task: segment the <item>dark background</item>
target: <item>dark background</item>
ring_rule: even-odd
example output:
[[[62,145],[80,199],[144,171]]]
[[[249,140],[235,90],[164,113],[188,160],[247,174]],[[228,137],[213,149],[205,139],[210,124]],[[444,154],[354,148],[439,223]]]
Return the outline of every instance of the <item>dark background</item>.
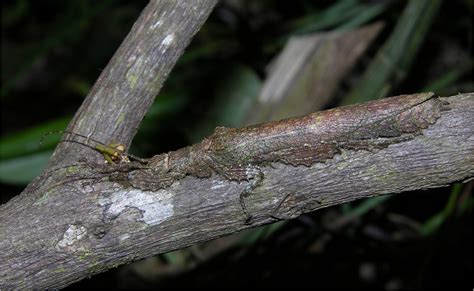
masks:
[[[160,255],[101,274],[75,284],[69,288],[106,287],[243,286],[307,286],[407,288],[463,285],[472,289],[472,182],[433,190],[407,193],[355,202],[305,215],[291,221],[261,228],[241,234],[220,251],[212,254],[207,249],[226,244],[217,241],[183,250]],[[5,203],[20,191],[44,166],[59,136],[39,146],[40,137],[49,131],[64,129],[97,78],[148,1],[18,1],[2,1],[1,124],[0,158],[1,203]],[[226,122],[226,117],[216,117],[215,106],[226,102],[226,96],[233,92],[252,92],[265,78],[267,65],[280,50],[288,37],[297,34],[338,30],[358,18],[366,17],[356,26],[381,20],[386,23],[383,31],[343,82],[332,103],[335,107],[351,91],[371,61],[394,31],[408,1],[221,1],[174,69],[135,138],[131,151],[143,157],[188,145],[209,134],[208,129]],[[412,60],[406,70],[387,80],[387,96],[431,90],[442,96],[473,91],[473,54],[472,41],[473,1],[443,1],[427,33],[413,37],[413,42],[420,42],[419,49],[404,57]],[[335,5],[345,6],[337,14],[331,15]],[[345,221],[335,228],[333,221]]]

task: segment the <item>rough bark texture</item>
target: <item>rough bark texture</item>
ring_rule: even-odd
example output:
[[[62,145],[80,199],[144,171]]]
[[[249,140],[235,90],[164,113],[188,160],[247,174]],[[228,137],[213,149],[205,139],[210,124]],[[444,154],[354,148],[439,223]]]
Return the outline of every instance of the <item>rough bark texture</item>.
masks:
[[[228,166],[243,164],[241,156],[234,161],[228,157],[235,157],[232,152],[250,148],[248,165],[257,165],[263,177],[245,198],[247,209],[253,218],[250,224],[241,204],[241,195],[247,191],[256,177],[249,177],[249,181],[237,178],[224,172],[233,167],[218,170],[213,163],[205,165],[185,159],[194,156],[183,154],[176,164],[170,159],[165,172],[162,163],[155,163],[174,153],[157,156],[144,163],[99,166],[89,162],[52,171],[35,181],[19,196],[1,207],[0,277],[2,286],[27,288],[62,287],[80,279],[133,260],[176,249],[284,218],[291,218],[306,212],[356,199],[384,194],[437,187],[472,178],[474,171],[474,94],[462,94],[446,98],[432,98],[430,94],[416,94],[387,99],[361,105],[336,109],[289,120],[241,129],[227,131],[225,148],[232,148],[225,155],[226,161],[217,164]],[[171,177],[172,183],[162,184],[146,179],[135,186],[136,173],[151,171],[156,178]],[[268,150],[261,147],[265,140],[277,140],[280,135],[287,141]],[[202,152],[203,146],[210,150],[216,134],[195,146]],[[201,176],[195,173],[192,164],[211,169],[211,174]],[[290,149],[289,153],[270,155],[276,149]],[[190,146],[185,153],[195,153],[196,148]],[[314,145],[314,139],[323,146],[321,151]],[[267,157],[268,161],[254,160],[259,156]],[[218,140],[224,140],[217,131]],[[212,150],[206,154],[216,154]]]
[[[48,169],[19,195],[0,207],[0,288],[59,288],[127,262],[180,248],[245,229],[332,205],[365,197],[441,186],[470,178],[474,175],[474,94],[462,94],[446,98],[432,98],[431,94],[415,94],[353,107],[348,107],[284,121],[240,129],[218,129],[215,134],[199,144],[167,154],[158,155],[146,161],[104,166],[101,155],[87,147],[74,143],[61,143]],[[99,79],[68,129],[105,142],[116,140],[128,145],[138,125],[175,61],[211,10],[216,1],[151,1]]]
[[[169,0],[163,1],[152,0],[145,8],[107,66],[102,73],[84,102],[69,125],[68,130],[77,133],[108,143],[118,141],[128,147],[139,125],[172,68],[194,35],[205,21],[218,0],[202,0],[180,1]],[[82,156],[94,156],[98,159],[100,155],[88,148],[71,143],[62,143],[57,148],[49,165],[64,165],[72,163]]]

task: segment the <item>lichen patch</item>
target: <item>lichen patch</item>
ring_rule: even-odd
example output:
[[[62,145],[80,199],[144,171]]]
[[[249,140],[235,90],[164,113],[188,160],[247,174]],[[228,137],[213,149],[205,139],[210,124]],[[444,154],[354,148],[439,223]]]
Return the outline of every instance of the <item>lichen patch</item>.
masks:
[[[68,228],[63,235],[62,239],[56,244],[56,249],[72,248],[74,244],[84,238],[87,234],[87,230],[83,225],[79,224],[73,224],[68,227]],[[79,250],[79,248],[76,249]]]
[[[172,196],[169,191],[162,190],[155,192],[149,191],[145,191],[138,189],[125,189],[127,190],[116,191],[111,196],[103,197],[99,200],[99,205],[104,207],[104,219],[107,221],[113,220],[123,213],[122,212],[128,208],[133,208],[137,209],[141,212],[142,216],[139,220],[149,225],[156,225],[161,223],[173,215],[174,211],[173,212]]]

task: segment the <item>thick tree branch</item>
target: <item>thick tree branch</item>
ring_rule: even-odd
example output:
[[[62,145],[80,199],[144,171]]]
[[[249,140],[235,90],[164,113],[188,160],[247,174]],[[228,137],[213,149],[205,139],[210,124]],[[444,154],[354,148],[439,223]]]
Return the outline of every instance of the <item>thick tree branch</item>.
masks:
[[[387,99],[361,105],[332,110],[284,121],[235,130],[220,130],[201,143],[187,149],[156,156],[144,164],[99,165],[87,163],[54,170],[31,184],[22,194],[0,208],[0,277],[2,286],[31,288],[62,287],[83,278],[136,259],[181,248],[248,228],[348,201],[383,194],[438,187],[472,178],[474,169],[474,94],[470,93],[444,98],[432,98],[430,94],[418,94]],[[254,216],[250,225],[239,198],[247,191],[245,202],[248,213]],[[251,173],[256,169],[262,173],[261,179]],[[241,176],[244,171],[250,181]]]
[[[170,153],[158,155],[143,163],[136,162],[113,165],[98,164],[100,155],[86,147],[71,143],[62,143],[57,149],[49,169],[29,185],[24,192],[0,208],[0,288],[59,288],[130,261],[180,248],[255,226],[359,198],[436,187],[471,178],[474,174],[474,99],[474,94],[462,94],[447,98],[433,98],[428,94],[417,94],[358,106],[334,110],[289,120],[241,129],[220,129],[200,144]],[[179,55],[210,12],[216,1],[151,1],[99,79],[71,124],[68,130],[104,141],[118,140],[128,145],[138,125]],[[81,157],[88,157],[88,161],[79,161]]]

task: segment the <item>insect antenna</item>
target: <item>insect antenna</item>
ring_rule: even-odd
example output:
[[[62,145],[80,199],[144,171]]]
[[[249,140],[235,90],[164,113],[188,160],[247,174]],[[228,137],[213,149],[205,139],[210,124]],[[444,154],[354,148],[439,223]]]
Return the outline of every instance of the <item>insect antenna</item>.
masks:
[[[80,137],[86,139],[86,142],[82,142],[71,139],[64,139],[60,140],[60,144],[62,142],[67,142],[76,143],[81,145],[86,146],[96,151],[98,150],[97,148],[86,143],[89,141],[89,140],[106,148],[109,150],[115,151],[119,153],[119,155],[128,157],[139,162],[144,163],[147,161],[144,159],[128,153],[124,151],[119,151],[115,148],[102,142],[88,136],[81,134],[65,130],[58,130],[56,131],[50,131],[44,134],[41,139],[40,141],[40,145],[43,143],[45,138],[50,135],[55,134],[62,134],[66,133],[71,135]]]

